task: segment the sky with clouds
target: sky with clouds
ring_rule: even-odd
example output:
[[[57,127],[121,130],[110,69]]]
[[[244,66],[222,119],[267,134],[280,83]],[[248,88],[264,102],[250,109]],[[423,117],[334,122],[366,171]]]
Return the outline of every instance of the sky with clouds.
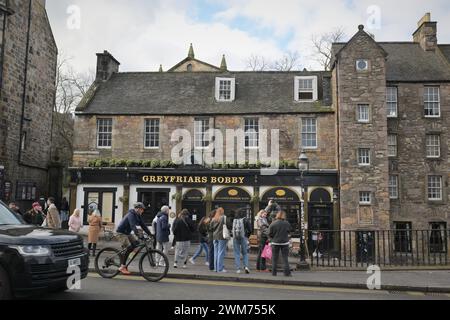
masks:
[[[377,41],[411,41],[419,19],[427,12],[431,12],[433,21],[438,21],[438,42],[450,44],[450,0],[323,0],[319,1],[303,0],[150,0],[47,0],[47,11],[60,52],[71,58],[71,62],[77,71],[82,72],[95,69],[96,60],[95,53],[108,49],[121,63],[121,71],[157,71],[161,63],[165,71],[187,56],[189,44],[194,43],[196,58],[218,66],[223,53],[227,56],[229,70],[246,70],[246,58],[252,55],[261,55],[273,60],[279,58],[286,52],[298,51],[301,56],[301,66],[310,69],[320,69],[312,58],[311,36],[343,27],[349,37],[356,33],[358,24],[365,24],[367,30],[375,35]]]

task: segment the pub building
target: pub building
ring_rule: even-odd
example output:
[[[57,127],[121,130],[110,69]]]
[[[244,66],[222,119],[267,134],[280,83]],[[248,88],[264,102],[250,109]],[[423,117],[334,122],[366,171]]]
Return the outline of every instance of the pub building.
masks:
[[[450,209],[448,181],[449,173],[448,133],[450,84],[450,45],[438,44],[437,25],[427,13],[418,23],[411,42],[378,42],[360,26],[349,42],[332,44],[331,71],[229,71],[224,55],[219,67],[197,59],[191,46],[187,57],[165,72],[161,66],[158,72],[119,72],[120,63],[107,51],[97,54],[97,72],[95,81],[76,109],[73,162],[71,170],[70,201],[71,209],[83,208],[85,223],[88,206],[93,203],[98,205],[105,221],[117,224],[134,202],[140,200],[149,206],[145,219],[149,223],[161,206],[167,204],[177,213],[185,206],[197,222],[214,207],[223,206],[228,215],[243,209],[252,217],[272,199],[279,203],[298,232],[300,222],[310,233],[317,229],[355,231],[362,240],[377,230],[394,230],[401,245],[394,248],[400,253],[415,247],[410,238],[400,236],[412,230],[431,230],[430,242],[436,244],[436,251],[447,252],[445,231],[450,223]],[[256,151],[260,157],[266,144],[271,151],[274,141],[279,143],[279,156],[282,166],[276,175],[266,176],[252,164],[247,167],[219,159],[213,166],[205,166],[204,151],[212,146],[218,151],[225,149],[220,139],[210,140],[209,129],[217,129],[225,137],[228,131],[243,131],[246,137],[238,140],[235,154],[248,156]],[[187,159],[182,166],[172,166],[174,148],[180,141],[173,142],[172,135],[178,130],[189,133],[191,137],[183,139],[192,149],[181,156]],[[296,169],[303,152],[309,161],[309,170]]]
[[[100,210],[106,223],[117,224],[135,202],[139,201],[148,206],[144,216],[146,223],[150,223],[163,205],[172,207],[171,224],[179,211],[186,208],[197,223],[214,208],[223,207],[228,216],[244,211],[252,221],[256,214],[267,206],[270,200],[275,200],[286,212],[295,234],[299,235],[299,224],[301,216],[301,202],[305,201],[305,221],[314,221],[313,228],[332,230],[340,228],[339,208],[335,198],[338,186],[335,150],[335,112],[331,105],[331,74],[327,72],[229,72],[224,56],[219,67],[197,60],[192,45],[187,58],[166,72],[133,73],[119,72],[119,62],[107,51],[97,54],[97,73],[96,80],[76,110],[73,165],[71,169],[70,209],[82,208],[85,226],[89,206],[96,205]],[[203,155],[205,148],[218,141],[208,141],[207,129],[218,129],[224,134],[229,130],[243,130],[245,135],[241,151],[237,147],[232,151],[245,153],[247,158],[251,151],[259,150],[262,144],[262,130],[267,130],[270,142],[274,129],[279,130],[279,153],[283,165],[276,175],[267,175],[255,166],[205,166]],[[184,164],[174,167],[169,164],[174,144],[171,140],[172,133],[180,128],[189,131],[192,137],[192,150],[186,154]],[[302,174],[298,169],[297,162],[302,151],[307,153],[312,169]]]

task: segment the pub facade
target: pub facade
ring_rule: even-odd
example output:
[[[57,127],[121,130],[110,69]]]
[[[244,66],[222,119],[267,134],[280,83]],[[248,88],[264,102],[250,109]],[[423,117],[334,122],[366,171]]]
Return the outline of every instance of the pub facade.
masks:
[[[401,238],[402,247],[414,248],[409,230],[428,230],[435,243],[446,243],[450,208],[448,133],[450,108],[450,45],[437,44],[437,24],[428,13],[419,22],[411,42],[378,42],[360,26],[349,42],[332,44],[332,71],[248,72],[229,72],[224,56],[219,67],[196,59],[192,45],[188,57],[167,71],[151,72],[119,72],[120,63],[107,51],[97,54],[97,75],[94,83],[76,110],[73,165],[70,196],[72,209],[83,208],[85,220],[88,206],[93,202],[100,207],[105,221],[117,223],[136,200],[150,206],[145,218],[150,221],[162,205],[169,205],[175,213],[186,207],[196,222],[215,207],[223,207],[229,216],[244,210],[251,218],[272,199],[280,204],[297,234],[301,224],[308,230],[331,230],[356,231],[364,237],[377,230],[394,230]],[[304,154],[309,160],[309,170],[300,170],[299,159]],[[278,167],[276,173],[268,174],[262,169]]]

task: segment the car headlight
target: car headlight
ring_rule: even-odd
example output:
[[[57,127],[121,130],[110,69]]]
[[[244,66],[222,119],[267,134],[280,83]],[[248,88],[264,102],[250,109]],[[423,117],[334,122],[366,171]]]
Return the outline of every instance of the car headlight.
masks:
[[[21,255],[26,256],[49,256],[51,255],[51,251],[50,247],[46,246],[14,246],[10,248],[12,248],[17,250]]]

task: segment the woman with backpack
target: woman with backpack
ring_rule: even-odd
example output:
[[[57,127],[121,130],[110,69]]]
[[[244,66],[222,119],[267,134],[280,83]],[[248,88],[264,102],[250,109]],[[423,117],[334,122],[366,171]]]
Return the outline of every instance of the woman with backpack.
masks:
[[[178,262],[183,263],[183,269],[187,268],[187,263],[189,250],[193,233],[196,229],[194,222],[189,218],[189,212],[187,209],[183,209],[179,214],[176,220],[174,221],[172,230],[177,242],[176,241],[175,255],[174,268],[178,268]]]
[[[252,227],[250,221],[246,217],[245,213],[242,211],[236,213],[235,219],[233,221],[232,233],[233,239],[233,245],[235,261],[235,266],[238,274],[242,273],[241,272],[241,255],[242,253],[244,270],[246,274],[250,274],[249,264],[248,245],[249,241],[248,239],[252,232]]]
[[[196,265],[195,261],[201,254],[204,250],[206,260],[205,265],[209,266],[209,252],[210,254],[208,242],[209,238],[208,233],[208,226],[211,220],[210,216],[206,217],[202,218],[200,222],[198,227],[199,235],[199,241],[200,243],[198,248],[193,256],[189,261],[191,264]]]

